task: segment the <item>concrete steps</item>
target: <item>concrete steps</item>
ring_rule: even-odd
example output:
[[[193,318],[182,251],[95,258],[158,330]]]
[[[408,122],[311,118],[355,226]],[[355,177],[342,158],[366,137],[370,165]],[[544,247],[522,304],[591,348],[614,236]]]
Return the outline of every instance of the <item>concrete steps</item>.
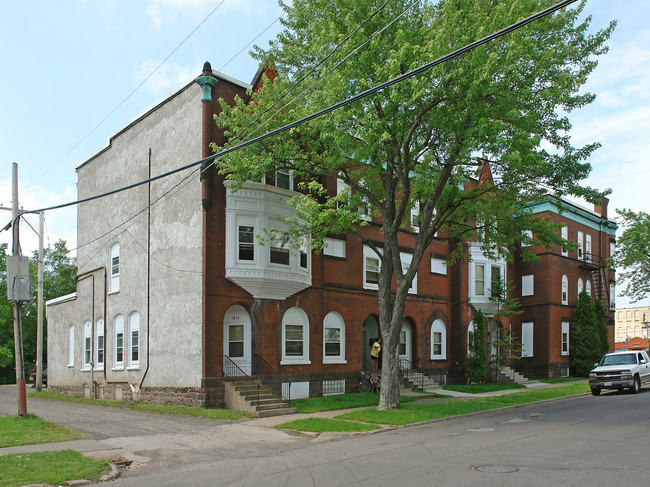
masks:
[[[243,382],[242,381],[226,382],[226,407],[230,409],[235,409],[249,412],[261,418],[266,417],[294,414],[297,409],[289,406],[288,402],[275,394],[266,386],[258,380]]]
[[[408,377],[404,377],[403,381],[405,386],[409,389],[414,389],[412,388],[420,389],[426,391],[432,391],[440,388],[440,384],[429,377],[419,372],[414,371],[410,371]]]

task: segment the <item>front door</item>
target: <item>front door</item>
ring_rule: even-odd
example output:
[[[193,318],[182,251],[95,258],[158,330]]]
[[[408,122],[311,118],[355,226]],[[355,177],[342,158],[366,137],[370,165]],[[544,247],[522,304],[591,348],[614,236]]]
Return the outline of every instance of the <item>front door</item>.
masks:
[[[247,375],[251,375],[251,322],[250,317],[245,308],[239,305],[234,305],[227,310],[224,319],[224,354],[242,370]]]

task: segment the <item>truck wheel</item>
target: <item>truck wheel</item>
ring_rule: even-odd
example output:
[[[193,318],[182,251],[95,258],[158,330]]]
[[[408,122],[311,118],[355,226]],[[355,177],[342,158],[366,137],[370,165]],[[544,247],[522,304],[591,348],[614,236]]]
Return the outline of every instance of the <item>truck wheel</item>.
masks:
[[[635,376],[634,381],[633,387],[631,388],[631,392],[635,394],[639,392],[641,388],[640,378],[637,376]]]
[[[591,391],[592,395],[597,396],[599,396],[601,393],[601,389],[597,388],[591,388]]]

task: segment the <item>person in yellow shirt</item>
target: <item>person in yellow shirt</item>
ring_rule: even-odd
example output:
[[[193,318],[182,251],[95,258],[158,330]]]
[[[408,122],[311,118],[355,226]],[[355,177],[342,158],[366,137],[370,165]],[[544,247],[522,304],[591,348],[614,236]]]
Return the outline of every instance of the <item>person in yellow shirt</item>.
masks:
[[[373,365],[373,370],[376,372],[381,369],[381,360],[382,342],[382,338],[376,338],[378,339],[374,342],[370,353]]]

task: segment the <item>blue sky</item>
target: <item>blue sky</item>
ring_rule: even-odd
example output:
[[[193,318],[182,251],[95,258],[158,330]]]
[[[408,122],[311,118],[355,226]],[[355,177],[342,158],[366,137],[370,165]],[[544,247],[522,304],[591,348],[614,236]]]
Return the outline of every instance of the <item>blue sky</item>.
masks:
[[[170,93],[200,74],[204,61],[210,61],[214,69],[249,83],[257,70],[257,64],[248,54],[250,41],[263,46],[279,32],[281,11],[275,0],[205,0],[35,0],[0,3],[0,36],[3,70],[0,89],[0,205],[11,207],[11,162],[19,163],[19,202],[27,210],[73,201],[76,197],[75,168],[106,145],[111,136]],[[647,196],[650,192],[650,165],[646,160],[650,138],[650,26],[650,3],[646,0],[588,0],[586,13],[592,15],[594,28],[604,27],[612,18],[619,21],[610,43],[610,53],[600,58],[599,65],[585,89],[598,95],[595,103],[571,115],[573,140],[576,146],[597,140],[603,145],[590,160],[594,168],[587,183],[600,189],[611,188],[610,217],[616,207],[650,212]],[[64,237],[72,249],[76,244],[76,214],[73,208],[46,213],[46,245]],[[21,243],[25,254],[37,247],[37,235],[25,224],[21,228]],[[0,210],[0,223],[4,226],[11,213]],[[0,232],[0,242],[7,242],[10,232]],[[30,218],[33,227],[38,228],[37,218]],[[618,305],[627,303],[619,298]]]

